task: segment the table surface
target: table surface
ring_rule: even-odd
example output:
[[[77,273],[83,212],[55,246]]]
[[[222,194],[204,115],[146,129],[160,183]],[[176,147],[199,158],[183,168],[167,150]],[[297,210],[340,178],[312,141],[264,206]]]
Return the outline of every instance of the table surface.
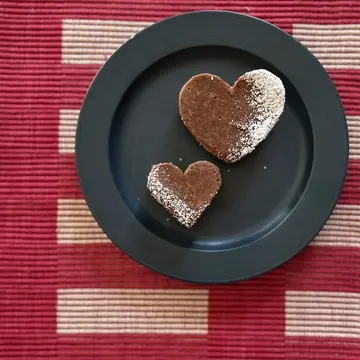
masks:
[[[0,1],[0,185],[0,359],[169,359],[203,359],[290,360],[295,359],[358,360],[360,355],[360,27],[360,1],[230,0],[122,0],[14,1]],[[74,137],[78,113],[87,88],[99,67],[116,48],[136,32],[154,22],[178,13],[202,9],[223,9],[254,15],[281,27],[305,44],[325,66],[339,91],[347,115],[350,137],[350,158],[347,178],[337,207],[322,231],[309,246],[289,263],[261,277],[233,285],[213,286],[195,285],[169,279],[138,265],[115,247],[100,230],[91,216],[80,191],[74,164]]]

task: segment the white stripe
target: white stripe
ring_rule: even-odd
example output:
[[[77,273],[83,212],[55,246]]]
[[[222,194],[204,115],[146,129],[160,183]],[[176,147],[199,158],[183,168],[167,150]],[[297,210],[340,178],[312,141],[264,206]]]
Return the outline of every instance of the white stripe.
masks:
[[[314,240],[310,244],[314,246],[337,246],[360,247],[360,205],[338,204],[324,227]]]
[[[300,29],[317,31],[321,30],[322,31],[346,31],[356,30],[354,31],[360,30],[360,24],[354,23],[356,24],[307,24],[303,23],[305,24],[294,24],[294,27],[296,27]]]
[[[347,119],[349,134],[350,149],[349,154],[350,158],[356,159],[360,159],[360,116],[348,116]]]
[[[319,60],[326,68],[337,69],[360,69],[360,24],[335,24],[331,25],[293,24],[293,36],[303,43]]]
[[[360,338],[360,294],[339,292],[322,292],[300,291],[286,291],[286,336],[340,337],[353,338]]]
[[[59,199],[57,206],[57,242],[60,244],[71,244],[94,243],[107,243],[110,241],[100,228],[92,216],[84,199]]]
[[[57,332],[63,334],[88,333],[133,333],[202,334],[208,334],[208,290],[204,289],[187,290],[135,289],[59,289],[57,293]]]
[[[64,19],[62,25],[62,63],[69,64],[101,64],[119,47],[138,32],[153,23],[149,22],[139,21],[101,20],[79,19]]]
[[[79,115],[79,110],[71,109],[60,109],[59,116],[59,153],[74,153],[75,149],[75,137],[78,117]]]

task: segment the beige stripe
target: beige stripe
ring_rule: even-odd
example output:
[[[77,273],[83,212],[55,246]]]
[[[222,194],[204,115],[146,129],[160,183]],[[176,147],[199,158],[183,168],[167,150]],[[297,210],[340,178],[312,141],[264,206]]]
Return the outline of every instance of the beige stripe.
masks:
[[[94,243],[107,243],[110,241],[97,224],[90,212],[84,199],[59,199],[57,209],[57,240],[59,244],[71,244]]]
[[[62,26],[62,62],[68,64],[101,64],[118,48],[131,37],[144,28],[152,24],[151,22],[137,21],[129,21],[77,19],[64,19]]]
[[[75,138],[78,115],[79,115],[79,110],[67,109],[61,109],[59,117],[60,118],[59,129],[59,149],[60,153],[73,153],[75,148]],[[360,158],[360,116],[348,116],[347,118],[349,130],[350,144],[350,158]]]
[[[338,204],[323,229],[311,243],[314,246],[343,246],[360,247],[360,205]]]
[[[75,149],[75,137],[78,117],[79,115],[79,110],[73,109],[60,109],[59,116],[59,153],[74,153]]]
[[[293,24],[293,36],[299,40],[314,53],[322,64],[327,68],[338,69],[360,69],[360,24],[321,25],[305,24]]]
[[[360,338],[360,294],[339,292],[322,292],[300,291],[286,291],[286,336],[309,336],[332,337]]]
[[[356,158],[360,159],[360,116],[348,116],[347,119],[349,133],[350,149],[350,158],[352,158],[356,159]]]
[[[208,334],[208,289],[184,290],[149,289],[59,289],[57,293],[57,332],[64,334],[87,333],[161,333],[184,334]]]

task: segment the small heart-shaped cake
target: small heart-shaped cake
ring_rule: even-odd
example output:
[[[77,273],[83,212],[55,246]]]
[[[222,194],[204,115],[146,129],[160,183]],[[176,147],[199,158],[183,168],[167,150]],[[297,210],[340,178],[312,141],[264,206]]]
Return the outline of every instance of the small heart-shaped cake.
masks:
[[[148,176],[147,186],[152,196],[178,220],[183,225],[189,228],[195,224],[204,211],[209,205],[217,193],[221,185],[221,177],[219,169],[211,163],[206,161],[198,161],[190,165],[184,173],[178,167],[171,163],[160,163],[153,166]]]
[[[232,163],[237,161],[254,150],[257,145],[265,139],[277,122],[284,109],[285,99],[285,90],[282,82],[277,76],[266,70],[260,69],[246,73],[238,79],[232,87],[217,76],[209,74],[200,74],[193,77],[184,85],[179,95],[179,108],[181,117],[185,125],[201,145],[212,154],[227,163]]]

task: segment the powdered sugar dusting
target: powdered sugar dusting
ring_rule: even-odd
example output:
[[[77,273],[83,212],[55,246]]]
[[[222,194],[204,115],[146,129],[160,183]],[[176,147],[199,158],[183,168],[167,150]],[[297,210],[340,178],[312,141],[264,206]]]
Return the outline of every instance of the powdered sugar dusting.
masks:
[[[232,124],[240,129],[238,139],[234,145],[229,149],[229,153],[227,157],[227,162],[234,162],[253,151],[259,143],[265,139],[277,122],[284,109],[285,99],[285,89],[280,78],[268,71],[263,69],[246,72],[242,77],[251,87],[251,91],[250,95],[246,100],[253,111],[251,119],[244,124],[238,124],[234,123]]]
[[[204,205],[199,209],[195,210],[191,208],[169,188],[165,187],[163,183],[159,180],[158,175],[159,169],[155,165],[150,172],[148,177],[147,186],[152,196],[163,206],[183,225],[189,228],[195,224],[203,212],[210,203],[210,202]]]

